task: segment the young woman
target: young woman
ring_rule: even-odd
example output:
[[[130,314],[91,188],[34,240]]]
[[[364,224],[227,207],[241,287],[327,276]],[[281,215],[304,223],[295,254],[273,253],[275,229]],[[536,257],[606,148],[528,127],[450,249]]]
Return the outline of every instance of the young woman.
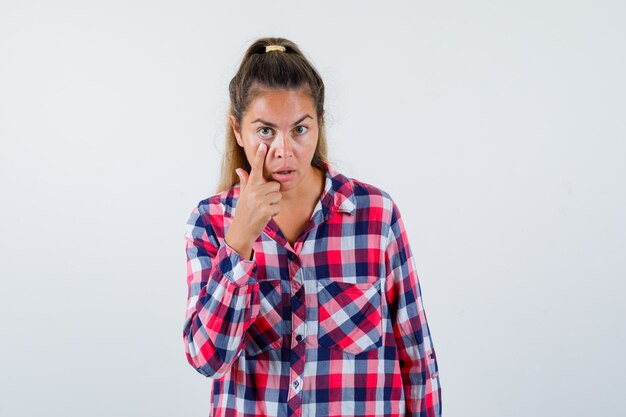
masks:
[[[212,379],[211,416],[441,416],[441,392],[437,362],[423,306],[414,260],[400,212],[387,191],[341,174],[328,165],[324,124],[324,85],[318,73],[294,43],[284,38],[261,38],[249,47],[237,73],[230,83],[230,107],[221,181],[215,195],[200,201],[192,211],[187,224],[186,240],[188,297],[183,333],[187,360],[201,374]]]

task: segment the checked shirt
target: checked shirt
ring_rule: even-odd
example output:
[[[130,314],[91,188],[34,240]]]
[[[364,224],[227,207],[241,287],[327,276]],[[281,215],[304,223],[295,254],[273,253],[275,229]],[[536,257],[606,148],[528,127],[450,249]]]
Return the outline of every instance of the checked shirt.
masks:
[[[308,224],[292,247],[272,218],[253,245],[253,260],[245,260],[223,240],[235,214],[240,189],[238,184],[199,202],[190,214],[185,235],[186,244],[188,297],[183,332],[186,357],[193,368],[211,380],[210,416],[305,416],[356,416],[379,417],[410,416],[437,417],[441,415],[441,390],[435,353],[424,309],[414,260],[399,209],[388,193],[372,185],[346,177],[325,164],[325,188]]]

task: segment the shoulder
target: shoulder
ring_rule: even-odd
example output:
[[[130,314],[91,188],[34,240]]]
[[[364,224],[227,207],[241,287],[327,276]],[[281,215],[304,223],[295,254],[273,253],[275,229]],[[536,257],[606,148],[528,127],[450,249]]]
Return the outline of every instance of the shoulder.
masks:
[[[391,222],[394,210],[396,210],[396,203],[388,191],[381,187],[355,178],[348,178],[351,183],[357,207],[357,211],[366,210],[370,216],[372,211],[376,211],[380,212],[379,217],[388,223]]]
[[[233,217],[234,211],[240,190],[239,183],[227,189],[201,199],[197,203],[192,209],[190,217],[190,221],[198,224],[207,225],[217,222],[223,224],[223,217]]]
[[[240,187],[238,183],[225,190],[219,192],[199,201],[198,207],[205,209],[206,212],[225,215],[228,217],[232,217],[240,192]]]
[[[387,199],[392,199],[387,191],[380,187],[355,178],[349,178],[353,188],[354,192],[357,197],[376,197],[376,196]]]

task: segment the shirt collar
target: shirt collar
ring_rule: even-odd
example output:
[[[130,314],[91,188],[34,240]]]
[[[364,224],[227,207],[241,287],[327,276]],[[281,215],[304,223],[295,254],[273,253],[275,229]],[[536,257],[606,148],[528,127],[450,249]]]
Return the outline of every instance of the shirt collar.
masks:
[[[348,213],[352,215],[356,212],[356,198],[354,194],[354,188],[352,180],[340,173],[336,171],[326,162],[322,162],[325,172],[325,187],[320,198],[323,214],[326,218],[330,211],[339,211]],[[228,190],[222,193],[220,200],[225,209],[224,213],[225,217],[233,217],[236,209],[236,204],[240,191],[240,186],[238,184],[233,186]]]
[[[320,199],[325,210],[332,211],[339,211],[354,214],[356,209],[356,198],[354,194],[354,190],[352,181],[342,174],[334,170],[327,162],[323,162],[325,169],[325,175],[326,181],[324,190]]]

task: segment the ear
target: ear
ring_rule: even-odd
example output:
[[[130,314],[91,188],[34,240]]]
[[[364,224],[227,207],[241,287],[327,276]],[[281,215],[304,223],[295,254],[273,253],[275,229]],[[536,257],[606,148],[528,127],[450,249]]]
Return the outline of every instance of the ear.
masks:
[[[239,146],[243,147],[243,142],[241,138],[241,131],[240,126],[235,116],[233,115],[229,115],[229,122],[232,129],[239,145]]]

